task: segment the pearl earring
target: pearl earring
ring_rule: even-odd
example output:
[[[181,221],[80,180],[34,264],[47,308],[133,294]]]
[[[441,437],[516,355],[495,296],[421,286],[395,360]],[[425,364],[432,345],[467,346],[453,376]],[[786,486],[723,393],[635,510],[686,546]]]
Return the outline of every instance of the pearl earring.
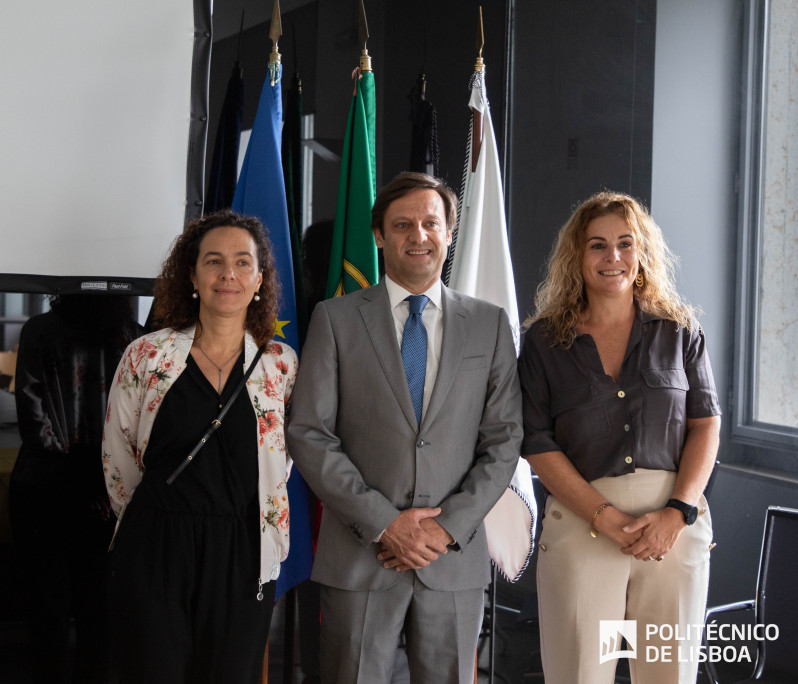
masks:
[[[196,301],[199,297],[198,290],[195,289],[192,294],[192,298]]]
[[[253,298],[255,302],[259,302],[261,298],[259,294],[256,291]]]

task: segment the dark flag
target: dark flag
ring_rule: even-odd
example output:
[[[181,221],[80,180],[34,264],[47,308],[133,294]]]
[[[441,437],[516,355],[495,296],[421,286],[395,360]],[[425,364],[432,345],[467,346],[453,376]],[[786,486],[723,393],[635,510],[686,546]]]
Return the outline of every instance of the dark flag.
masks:
[[[231,207],[236,187],[238,157],[243,114],[244,98],[243,69],[237,60],[227,86],[214,145],[208,189],[205,204],[205,214]]]
[[[411,156],[409,170],[428,174],[435,177],[439,176],[439,163],[440,155],[438,141],[437,110],[426,98],[426,81],[425,74],[421,72],[409,96],[411,103],[410,120],[412,124]]]
[[[308,324],[308,316],[303,276],[302,253],[301,249],[303,220],[302,206],[303,190],[302,139],[302,90],[300,76],[295,73],[287,92],[282,135],[282,163],[286,192],[288,219],[292,254],[299,346],[300,350],[304,342]]]

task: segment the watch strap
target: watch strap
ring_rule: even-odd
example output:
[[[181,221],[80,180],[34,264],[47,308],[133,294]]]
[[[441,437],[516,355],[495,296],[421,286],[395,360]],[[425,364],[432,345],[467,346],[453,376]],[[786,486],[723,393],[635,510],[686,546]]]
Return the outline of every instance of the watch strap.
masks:
[[[692,525],[696,520],[698,513],[698,508],[678,499],[672,498],[666,503],[666,507],[670,507],[680,511],[684,515],[684,520],[687,525]]]

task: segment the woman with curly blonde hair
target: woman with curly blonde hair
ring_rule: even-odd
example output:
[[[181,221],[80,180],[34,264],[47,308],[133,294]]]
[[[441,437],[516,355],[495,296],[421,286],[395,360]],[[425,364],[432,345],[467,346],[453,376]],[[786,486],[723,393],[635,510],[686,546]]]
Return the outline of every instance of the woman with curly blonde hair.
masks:
[[[703,492],[714,464],[719,438],[720,412],[703,334],[693,308],[682,300],[673,285],[675,259],[650,215],[635,199],[619,193],[601,192],[581,203],[561,230],[549,260],[547,277],[538,289],[535,314],[529,318],[519,360],[524,412],[524,455],[548,491],[538,565],[538,593],[544,673],[548,684],[610,684],[613,680],[620,636],[601,632],[602,620],[635,620],[637,653],[647,656],[628,660],[633,682],[649,684],[694,683],[707,591],[712,525]],[[676,641],[663,641],[669,632],[647,630],[647,625],[669,625]]]
[[[575,326],[587,304],[585,285],[581,272],[586,226],[595,218],[609,214],[615,214],[623,219],[634,236],[637,243],[639,282],[634,289],[634,296],[644,310],[661,315],[689,329],[695,324],[696,311],[682,300],[674,285],[674,273],[677,260],[666,244],[661,230],[641,205],[631,197],[619,193],[602,192],[593,196],[578,207],[561,230],[549,259],[547,279],[539,286],[536,298],[536,313],[527,320],[526,326],[544,318],[553,329],[555,338],[569,347],[575,338]]]
[[[297,370],[297,356],[290,347],[274,339],[278,285],[270,246],[259,220],[224,210],[192,221],[175,241],[155,286],[154,321],[165,328],[135,340],[125,351],[110,392],[103,442],[103,460],[106,484],[118,520],[111,560],[110,595],[113,639],[121,684],[144,682],[259,682],[274,598],[274,581],[288,552],[289,522],[286,482],[289,467],[284,434],[285,411]]]

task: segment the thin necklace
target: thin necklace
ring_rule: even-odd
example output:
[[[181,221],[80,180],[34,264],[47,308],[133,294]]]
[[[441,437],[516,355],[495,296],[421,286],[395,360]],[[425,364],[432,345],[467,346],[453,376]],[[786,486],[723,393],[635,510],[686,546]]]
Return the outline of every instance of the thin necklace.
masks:
[[[222,390],[222,384],[223,368],[231,361],[239,355],[241,350],[239,349],[229,358],[220,366],[215,363],[206,353],[202,348],[200,343],[197,341],[197,347],[206,359],[218,370],[219,374],[218,388],[218,392],[221,396]]]

